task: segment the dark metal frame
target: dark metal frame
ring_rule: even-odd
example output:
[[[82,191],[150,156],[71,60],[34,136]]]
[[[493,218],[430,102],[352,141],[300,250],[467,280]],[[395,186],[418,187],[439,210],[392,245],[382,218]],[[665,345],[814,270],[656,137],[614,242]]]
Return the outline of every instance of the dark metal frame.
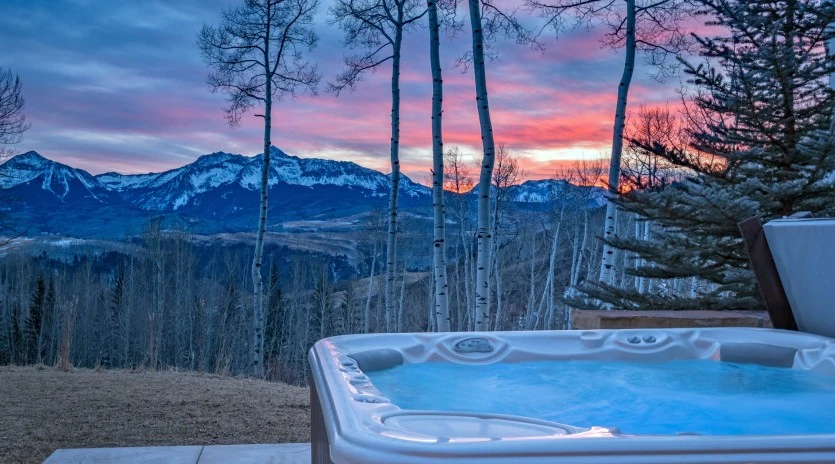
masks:
[[[760,291],[774,328],[797,331],[798,328],[766,239],[762,224],[756,216],[742,221],[738,225],[744,241],[753,272],[757,280]]]

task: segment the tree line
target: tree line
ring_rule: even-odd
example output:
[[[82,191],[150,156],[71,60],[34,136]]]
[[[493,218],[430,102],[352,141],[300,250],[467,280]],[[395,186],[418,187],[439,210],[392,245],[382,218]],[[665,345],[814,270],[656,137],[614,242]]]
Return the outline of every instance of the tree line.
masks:
[[[161,220],[154,220],[122,250],[97,253],[74,250],[75,255],[8,253],[0,264],[0,364],[44,364],[68,367],[190,370],[227,375],[250,375],[253,332],[251,280],[248,245],[244,242],[207,245],[188,232],[163,229]],[[418,217],[400,218],[404,226],[401,247],[401,264],[394,274],[395,304],[386,317],[384,272],[387,213],[381,210],[368,215],[361,230],[351,233],[358,255],[350,257],[265,245],[264,378],[298,384],[306,384],[306,353],[315,341],[328,336],[389,331],[414,332],[438,330],[433,304],[434,290],[430,251],[423,246],[435,233],[429,219]],[[491,234],[497,238],[492,263],[489,330],[570,329],[570,307],[563,301],[585,281],[594,279],[599,269],[600,245],[593,234],[604,222],[598,189],[557,183],[543,209],[517,209],[507,196],[510,188],[521,173],[511,151],[500,146],[494,172]],[[478,310],[471,289],[477,258],[474,253],[475,195],[452,196],[448,209],[453,220],[449,228],[453,240],[447,241],[450,330],[475,331]],[[471,172],[480,167],[467,162],[459,150],[450,150],[446,155],[448,169],[443,179],[447,189],[475,184]],[[561,174],[577,184],[592,183],[592,176],[602,176],[605,170],[603,159],[579,164]],[[618,279],[626,286],[631,276],[620,272]],[[616,262],[626,264],[627,255],[619,252]]]

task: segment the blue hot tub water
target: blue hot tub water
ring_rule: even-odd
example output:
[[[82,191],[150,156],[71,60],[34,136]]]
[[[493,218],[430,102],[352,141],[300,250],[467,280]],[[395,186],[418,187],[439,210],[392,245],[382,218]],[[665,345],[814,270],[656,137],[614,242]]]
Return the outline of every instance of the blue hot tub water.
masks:
[[[376,388],[401,409],[455,411],[507,414],[541,419],[581,427],[598,426],[615,427],[625,434],[661,434],[694,433],[708,435],[805,434],[835,433],[835,378],[808,371],[702,360],[681,360],[659,363],[612,361],[542,361],[480,365],[445,363],[407,364],[367,374]]]

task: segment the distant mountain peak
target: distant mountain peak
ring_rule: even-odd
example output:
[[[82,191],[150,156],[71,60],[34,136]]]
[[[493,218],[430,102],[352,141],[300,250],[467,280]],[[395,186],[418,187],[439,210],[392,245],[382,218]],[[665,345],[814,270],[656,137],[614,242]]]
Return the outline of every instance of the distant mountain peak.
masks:
[[[275,157],[297,158],[297,157],[289,155],[285,152],[277,147],[273,145],[270,148],[270,157]]]
[[[61,202],[69,201],[74,197],[79,199],[90,200],[96,203],[103,204],[116,198],[107,188],[99,183],[94,177],[84,170],[74,168],[48,159],[33,150],[11,158],[0,166],[2,173],[0,177],[0,188],[7,189],[23,185],[30,185],[42,192],[47,192],[51,194]]]
[[[29,151],[15,156],[24,159],[40,159],[50,161],[41,155],[36,151]]]
[[[24,167],[24,166],[30,169],[35,169],[46,166],[55,162],[44,157],[35,151],[28,151],[28,152],[17,155],[9,159],[3,164],[12,163],[7,167],[15,166]]]
[[[204,166],[221,164],[227,162],[234,160],[243,160],[247,157],[239,154],[232,154],[220,151],[209,154],[202,155],[192,164],[198,166]]]

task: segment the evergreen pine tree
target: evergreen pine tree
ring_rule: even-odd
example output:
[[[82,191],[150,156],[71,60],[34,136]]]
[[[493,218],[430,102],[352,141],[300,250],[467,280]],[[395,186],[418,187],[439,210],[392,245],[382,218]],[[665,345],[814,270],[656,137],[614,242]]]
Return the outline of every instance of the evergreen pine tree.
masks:
[[[697,65],[681,59],[689,83],[693,86],[682,111],[683,137],[652,137],[629,140],[633,148],[672,163],[688,175],[685,179],[664,188],[634,191],[620,200],[620,207],[652,222],[651,241],[633,237],[615,237],[611,245],[634,254],[642,265],[632,269],[631,273],[656,279],[656,291],[642,294],[635,289],[596,284],[585,287],[586,298],[571,302],[578,307],[589,306],[591,301],[604,302],[621,309],[752,309],[762,306],[737,225],[742,220],[756,215],[764,222],[802,211],[811,211],[817,216],[831,216],[835,211],[835,191],[834,187],[835,151],[830,124],[835,97],[826,80],[835,69],[832,58],[825,55],[824,43],[833,36],[827,26],[835,20],[835,7],[831,2],[810,0],[760,1],[699,0],[703,13],[715,18],[707,24],[721,27],[724,33],[714,37],[696,37],[705,62]],[[673,280],[689,278],[702,283],[696,292],[675,292]]]

